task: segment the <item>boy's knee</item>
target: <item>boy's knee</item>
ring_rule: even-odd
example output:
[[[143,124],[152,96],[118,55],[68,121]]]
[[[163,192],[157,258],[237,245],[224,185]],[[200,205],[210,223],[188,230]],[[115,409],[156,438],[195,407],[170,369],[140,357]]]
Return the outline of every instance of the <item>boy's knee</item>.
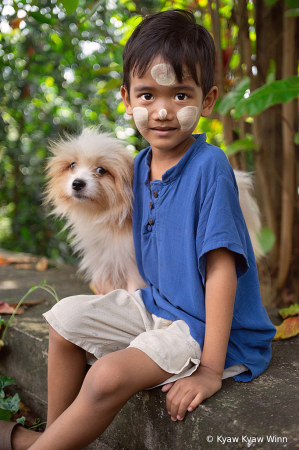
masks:
[[[124,390],[125,386],[125,380],[123,376],[122,371],[118,364],[110,361],[106,362],[103,357],[103,360],[98,360],[92,367],[89,371],[86,378],[85,388],[88,396],[89,394],[93,400],[98,401],[102,401],[107,398],[111,398],[119,395]]]

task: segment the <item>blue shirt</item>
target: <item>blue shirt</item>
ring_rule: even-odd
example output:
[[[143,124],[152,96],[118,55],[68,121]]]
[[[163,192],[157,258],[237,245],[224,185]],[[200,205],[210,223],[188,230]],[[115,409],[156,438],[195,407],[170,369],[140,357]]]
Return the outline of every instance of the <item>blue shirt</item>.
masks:
[[[146,148],[136,156],[134,168],[134,183],[133,232],[137,263],[140,274],[148,285],[142,291],[142,298],[150,313],[169,320],[183,320],[188,324],[192,336],[203,349],[205,330],[205,269],[207,254],[210,250],[224,247],[235,253],[238,282],[231,330],[226,357],[225,368],[238,364],[245,364],[250,370],[234,377],[236,381],[248,381],[260,375],[267,367],[271,358],[271,341],[275,333],[275,328],[271,323],[261,301],[259,283],[254,254],[248,232],[239,203],[238,189],[233,171],[223,150],[206,143],[206,134],[194,135],[196,140],[177,164],[165,172],[160,180],[150,181],[151,147]]]

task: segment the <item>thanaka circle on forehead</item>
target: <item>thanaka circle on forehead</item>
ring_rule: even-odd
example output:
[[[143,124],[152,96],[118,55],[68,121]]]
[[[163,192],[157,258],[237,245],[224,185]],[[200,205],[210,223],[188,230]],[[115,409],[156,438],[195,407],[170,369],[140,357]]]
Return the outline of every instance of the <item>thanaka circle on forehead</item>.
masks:
[[[154,80],[159,84],[163,86],[169,86],[175,83],[176,77],[175,72],[173,68],[170,64],[162,63],[156,65],[152,67],[151,72],[151,74]]]
[[[186,131],[190,130],[194,126],[195,122],[197,123],[199,119],[199,108],[194,106],[187,106],[180,109],[177,114],[177,118],[181,127],[181,131]]]
[[[142,107],[136,107],[134,108],[133,109],[133,115],[136,126],[138,130],[142,130],[147,129],[148,121],[148,111],[146,108]]]
[[[170,64],[165,63],[161,63],[152,67],[151,72],[151,74],[155,81],[159,84],[165,86],[169,86],[174,84],[177,80],[175,72],[173,68]],[[187,78],[191,76],[191,74],[189,70],[186,66],[183,66],[182,71],[182,79]]]

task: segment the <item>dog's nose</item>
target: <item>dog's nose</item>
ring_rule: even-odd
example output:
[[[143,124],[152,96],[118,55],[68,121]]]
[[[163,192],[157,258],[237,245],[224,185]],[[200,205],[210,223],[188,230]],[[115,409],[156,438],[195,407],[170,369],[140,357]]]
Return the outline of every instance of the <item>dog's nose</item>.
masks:
[[[72,184],[72,188],[77,191],[79,191],[83,189],[86,185],[86,182],[83,180],[79,179],[75,179]]]

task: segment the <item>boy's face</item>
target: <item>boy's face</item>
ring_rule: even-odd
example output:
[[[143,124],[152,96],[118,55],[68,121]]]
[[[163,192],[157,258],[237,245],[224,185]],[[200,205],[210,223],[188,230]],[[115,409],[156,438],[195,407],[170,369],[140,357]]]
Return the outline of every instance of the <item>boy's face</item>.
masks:
[[[193,141],[192,134],[198,123],[200,116],[209,116],[217,98],[217,89],[215,85],[204,100],[202,89],[188,73],[187,69],[183,70],[183,81],[179,84],[171,65],[163,60],[161,56],[157,56],[147,71],[141,78],[131,75],[130,93],[122,86],[121,91],[127,114],[134,116],[136,126],[141,134],[150,144],[153,150],[168,151],[185,146],[188,141]]]

